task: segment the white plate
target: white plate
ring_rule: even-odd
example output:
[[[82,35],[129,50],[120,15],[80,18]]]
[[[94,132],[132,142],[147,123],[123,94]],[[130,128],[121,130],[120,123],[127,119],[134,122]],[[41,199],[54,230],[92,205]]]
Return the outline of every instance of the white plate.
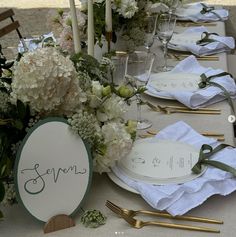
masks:
[[[116,184],[120,187],[126,190],[136,194],[139,194],[136,190],[130,187],[121,180],[112,172],[108,172],[107,174],[110,179]]]
[[[206,169],[206,168],[198,175],[194,174],[191,170],[193,166],[197,163],[199,156],[199,150],[193,146],[182,142],[167,140],[160,140],[153,138],[148,138],[146,139],[142,139],[135,141],[132,150],[129,155],[120,161],[117,166],[124,174],[133,179],[144,182],[150,183],[155,185],[174,184],[178,184],[186,182],[194,179],[200,176]]]
[[[144,93],[150,96],[163,99],[171,100],[175,100],[176,99],[171,97],[159,95],[151,92],[152,91],[146,90]]]
[[[152,74],[148,83],[147,88],[148,89],[145,93],[152,96],[160,98],[169,99],[176,99],[169,93],[176,92],[185,92],[185,91],[189,92],[193,92],[198,90],[199,89],[198,84],[200,81],[200,77],[198,74],[188,73],[178,72],[180,73],[168,72],[160,72],[162,73],[158,73]]]

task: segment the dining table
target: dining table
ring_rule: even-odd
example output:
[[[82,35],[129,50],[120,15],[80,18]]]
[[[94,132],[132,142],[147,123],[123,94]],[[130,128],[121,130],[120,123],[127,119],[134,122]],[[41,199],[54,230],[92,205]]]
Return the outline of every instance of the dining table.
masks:
[[[129,191],[125,189],[120,185],[113,182],[106,173],[100,174],[94,172],[92,180],[91,188],[86,199],[82,202],[81,208],[73,217],[76,224],[74,227],[46,234],[48,237],[55,236],[60,237],[64,236],[69,237],[107,237],[113,237],[117,236],[130,237],[141,237],[145,236],[152,237],[166,237],[171,236],[180,237],[191,236],[193,237],[214,236],[212,235],[229,237],[234,235],[236,231],[236,227],[235,223],[236,217],[236,192],[226,196],[215,195],[207,199],[204,203],[188,212],[187,214],[197,216],[212,218],[222,220],[225,224],[208,224],[202,223],[198,225],[220,229],[220,233],[212,233],[184,230],[180,230],[155,226],[148,226],[138,229],[131,227],[126,221],[115,214],[105,206],[106,200],[110,200],[120,206],[135,210],[154,210],[140,195]],[[231,108],[225,100],[207,107],[221,109],[221,114],[216,115],[198,114],[187,114],[183,113],[165,114],[151,110],[147,105],[142,106],[142,113],[143,117],[148,118],[153,123],[151,130],[159,131],[169,125],[179,121],[183,121],[199,132],[212,132],[224,134],[225,139],[224,143],[234,145],[234,136],[233,123],[229,122],[229,117],[232,113]],[[0,236],[7,237],[39,237],[44,236],[43,230],[44,224],[31,216],[20,203],[10,206],[0,206],[4,214],[4,218],[0,223]],[[94,209],[100,210],[107,218],[106,224],[96,228],[88,228],[82,225],[80,220],[83,210],[92,210]],[[201,65],[218,69],[219,68],[228,71],[227,61],[227,57],[226,53],[219,53],[219,61],[209,60],[205,61],[203,60],[199,61]],[[143,99],[155,105],[182,105],[176,101],[158,98],[147,95],[143,95]],[[211,31],[225,36],[225,22],[215,22],[207,27]],[[129,107],[127,114],[127,118],[136,119],[136,107],[135,103]],[[181,32],[187,28],[180,24],[177,24],[175,31]],[[167,63],[174,65],[179,62],[174,59],[169,59]],[[185,221],[168,220],[172,223],[188,223]],[[156,220],[167,221],[159,217],[148,217]],[[142,133],[146,131],[139,131],[137,136]],[[195,222],[190,224],[197,225]],[[155,51],[155,47],[151,50]]]

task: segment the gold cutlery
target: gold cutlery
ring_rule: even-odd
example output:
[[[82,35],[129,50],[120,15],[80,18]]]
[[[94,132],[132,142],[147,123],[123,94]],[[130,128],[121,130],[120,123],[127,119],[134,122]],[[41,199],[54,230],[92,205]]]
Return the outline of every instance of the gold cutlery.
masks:
[[[183,106],[173,106],[170,105],[166,106],[161,106],[166,108],[181,109],[185,110],[200,111],[198,110],[207,111],[212,111],[221,112],[221,110],[220,109],[206,108],[208,107],[197,109],[191,109],[187,107]]]
[[[219,224],[223,224],[223,222],[217,220],[206,218],[191,216],[171,216],[170,214],[163,212],[156,212],[140,210],[136,211],[125,209],[118,206],[107,200],[106,205],[110,210],[117,214],[130,224],[132,226],[135,228],[141,228],[148,225],[155,225],[163,227],[174,228],[188,230],[192,230],[210,232],[219,233],[220,231],[215,229],[206,227],[198,226],[187,225],[170,223],[166,222],[153,221],[149,221],[145,222],[140,220],[135,219],[132,217],[139,213],[146,214],[155,215],[160,217],[173,219],[180,220],[194,221],[199,222],[212,223]]]
[[[225,141],[224,134],[212,132],[201,132],[200,134],[207,137],[213,137],[218,141]],[[139,137],[142,138],[146,138],[154,136],[159,132],[153,130],[149,130],[148,129],[147,134],[140,134]]]
[[[198,26],[217,26],[217,25],[216,23],[204,22],[197,22],[199,23],[194,22],[190,22],[186,21],[186,22],[181,21],[177,21],[177,25],[183,26],[183,27]]]
[[[145,226],[151,225],[155,225],[157,226],[171,228],[187,230],[196,231],[208,232],[215,233],[220,233],[220,230],[215,229],[206,227],[198,226],[187,225],[181,224],[177,224],[164,222],[156,221],[144,221],[138,220],[125,214],[124,214],[120,216],[133,227],[139,229]]]
[[[157,105],[157,108],[154,110],[157,112],[162,112],[166,114],[179,113],[197,114],[203,114],[218,115],[222,113],[220,111],[204,110],[199,109],[197,110],[178,109],[173,108],[169,107],[165,107],[163,106]]]
[[[145,138],[149,138],[155,136],[147,133],[145,134],[139,134],[138,137],[144,139]],[[225,141],[225,138],[222,136],[223,137],[219,136],[219,137],[215,135],[214,138],[218,141],[222,141],[220,142]],[[207,136],[208,137],[212,137],[208,135]],[[205,136],[207,135],[205,135],[201,134],[204,136]]]
[[[218,56],[208,55],[206,56],[195,56],[198,60],[203,61],[219,61],[219,57]],[[179,54],[175,53],[177,54],[169,54],[169,57],[173,59],[179,60],[179,61],[184,59],[189,56],[191,55],[189,54]]]
[[[131,217],[133,217],[139,214],[153,215],[165,218],[181,220],[192,221],[208,223],[217,224],[223,224],[223,221],[219,220],[212,219],[203,217],[191,216],[186,215],[180,216],[181,215],[173,216],[166,212],[160,211],[156,211],[138,210],[132,210],[120,207],[108,200],[106,202],[106,206],[111,210],[117,214],[120,215],[125,214]]]
[[[205,108],[192,109],[188,107],[184,106],[167,105],[165,106],[158,105],[156,106],[151,103],[147,101],[145,103],[153,110],[159,112],[160,112],[160,108],[167,109],[177,109],[189,111],[204,111],[213,112],[217,112],[221,113],[221,110],[219,109],[210,108],[204,107]]]

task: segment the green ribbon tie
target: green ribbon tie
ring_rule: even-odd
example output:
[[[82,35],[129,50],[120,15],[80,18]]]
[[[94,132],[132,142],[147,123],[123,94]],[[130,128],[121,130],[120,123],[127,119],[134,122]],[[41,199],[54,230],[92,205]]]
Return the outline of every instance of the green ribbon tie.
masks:
[[[226,144],[221,144],[215,148],[213,149],[210,145],[206,144],[203,144],[200,150],[198,162],[193,166],[192,171],[193,173],[200,174],[202,170],[202,165],[209,165],[227,172],[229,172],[235,176],[236,176],[236,169],[224,163],[210,159],[210,157],[219,151],[227,147],[233,147],[233,146]]]
[[[199,12],[202,14],[211,13],[215,15],[217,17],[222,21],[223,21],[222,17],[218,14],[215,12],[214,13],[215,7],[211,6],[210,7],[206,5],[203,3],[201,3],[202,7],[202,10]]]
[[[217,40],[213,39],[210,38],[211,35],[215,35],[218,36],[218,34],[216,33],[203,32],[201,36],[201,40],[199,40],[195,43],[198,45],[204,46],[205,45],[213,42],[217,42]]]
[[[204,73],[200,75],[201,79],[201,82],[197,85],[202,89],[209,85],[212,86],[218,87],[219,88],[223,91],[224,95],[226,98],[234,114],[235,114],[234,106],[230,95],[226,89],[221,85],[215,82],[210,81],[215,78],[229,75],[232,79],[233,77],[230,73],[226,72],[223,72],[221,73],[207,77]]]

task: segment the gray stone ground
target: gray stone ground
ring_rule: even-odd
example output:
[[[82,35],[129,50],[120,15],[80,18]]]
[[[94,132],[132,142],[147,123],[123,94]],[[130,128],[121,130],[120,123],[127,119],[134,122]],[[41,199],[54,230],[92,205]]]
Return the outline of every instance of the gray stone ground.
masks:
[[[46,17],[50,9],[65,8],[69,8],[69,0],[0,0],[0,12],[8,8],[13,8],[15,13],[15,19],[19,20],[21,25],[20,30],[23,36],[27,37],[29,36],[40,35],[49,31],[49,30],[46,24]],[[223,6],[230,10],[230,19],[226,22],[226,26],[227,34],[236,37],[236,0],[202,0],[205,2]],[[16,47],[18,42],[18,38],[16,32],[13,32],[1,38],[0,37],[0,42],[4,49],[6,54],[11,55],[13,51]],[[74,0],[77,6],[79,4],[79,0]],[[196,0],[183,0],[187,2],[195,1]],[[9,49],[9,47],[13,47],[13,49]]]

